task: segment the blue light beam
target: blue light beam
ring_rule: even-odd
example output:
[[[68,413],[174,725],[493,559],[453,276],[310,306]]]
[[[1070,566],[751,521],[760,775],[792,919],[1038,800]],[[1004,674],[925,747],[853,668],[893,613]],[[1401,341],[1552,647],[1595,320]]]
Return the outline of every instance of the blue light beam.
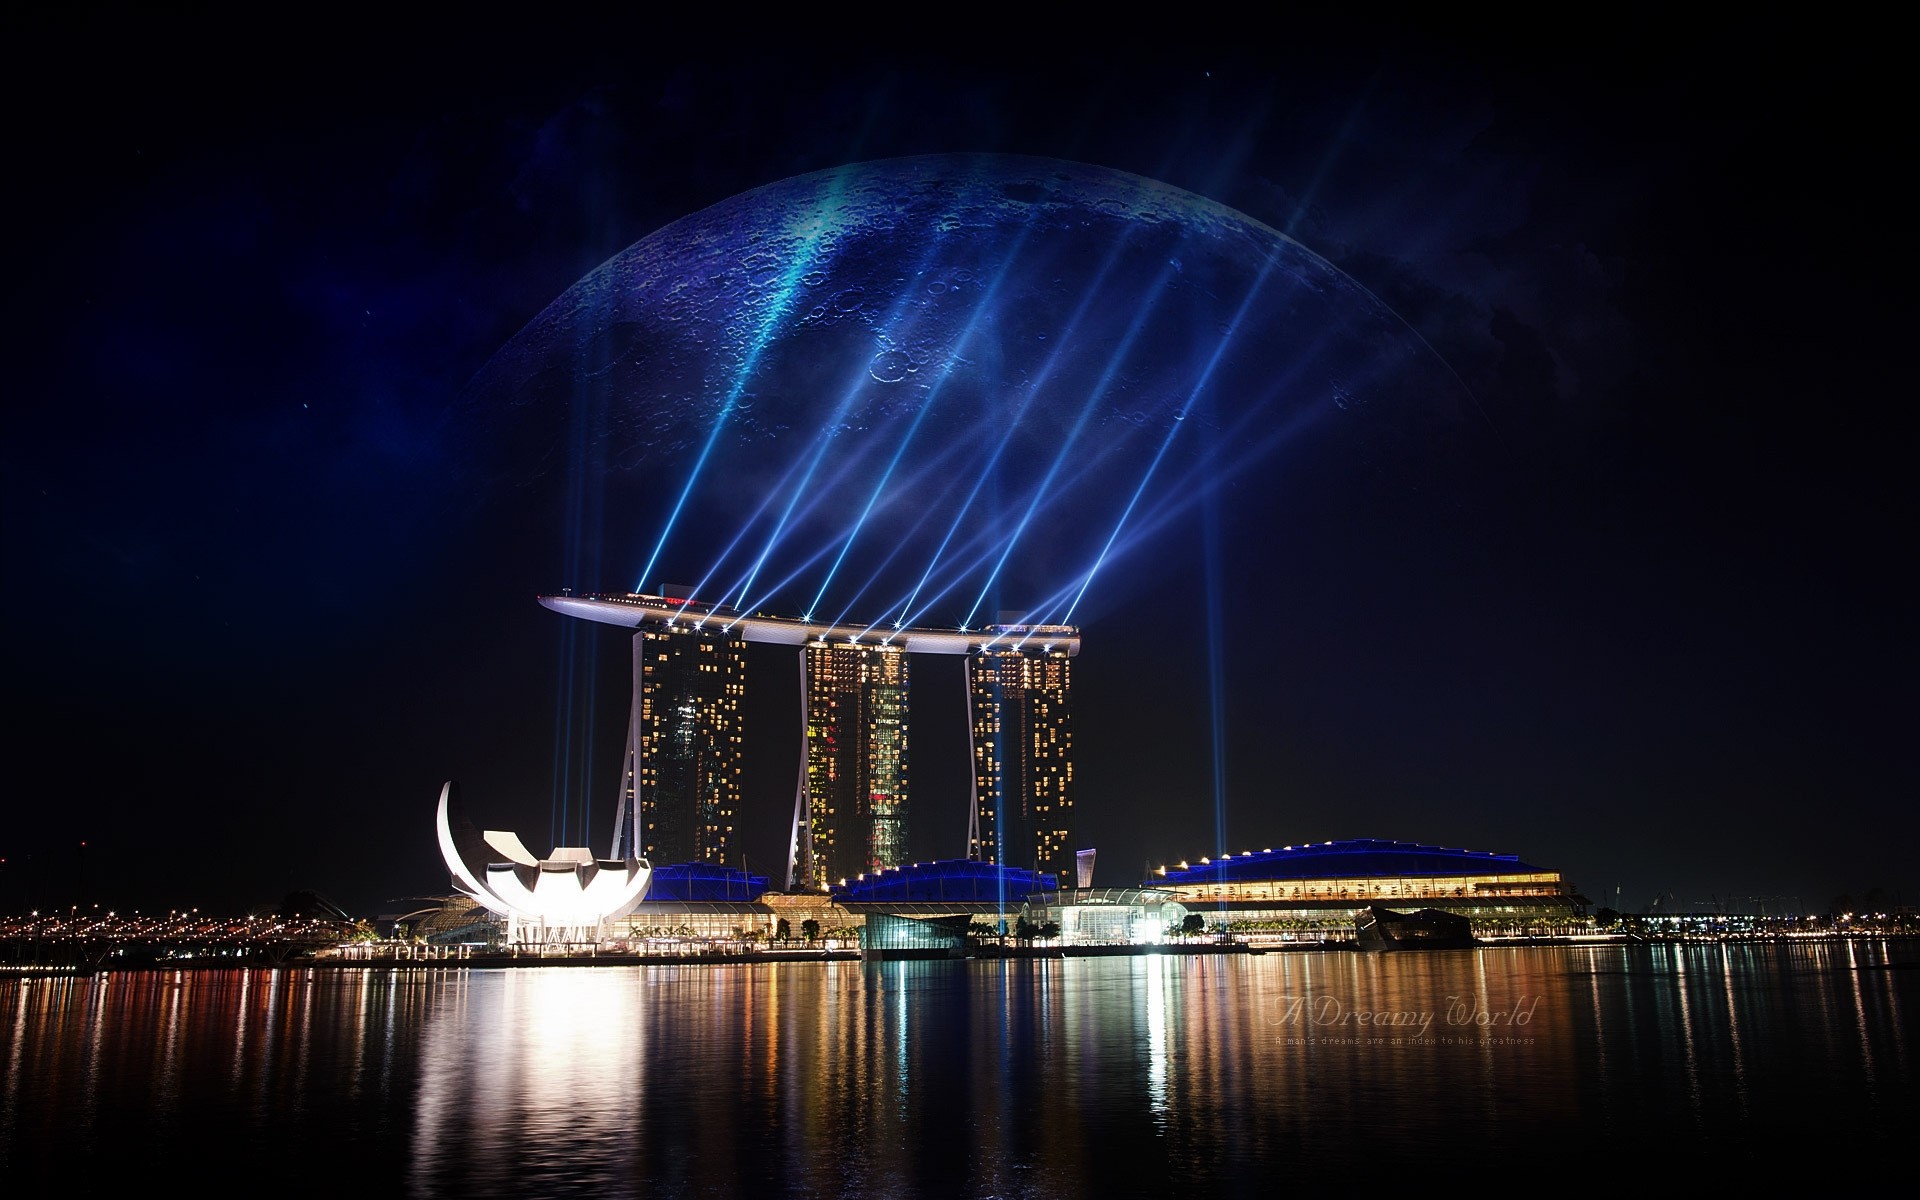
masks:
[[[828,194],[814,210],[802,232],[803,239],[781,277],[772,301],[766,306],[748,352],[735,376],[725,399],[654,548],[640,574],[642,585],[650,576],[718,440],[761,357],[791,309],[800,278],[809,266],[810,253],[832,223],[844,183],[843,174],[834,174]]]

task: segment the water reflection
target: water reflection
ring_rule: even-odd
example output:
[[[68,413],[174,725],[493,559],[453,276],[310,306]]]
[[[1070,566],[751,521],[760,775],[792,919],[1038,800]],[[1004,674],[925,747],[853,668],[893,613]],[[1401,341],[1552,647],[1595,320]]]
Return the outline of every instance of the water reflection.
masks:
[[[467,973],[436,980],[425,1015],[409,1171],[415,1195],[470,1183],[480,1190],[529,1172],[539,1176],[574,1176],[608,1183],[627,1176],[633,1135],[625,1120],[632,1064],[644,1062],[643,1028],[631,1019],[639,980],[633,973],[553,970],[508,971],[482,987]]]
[[[1148,1039],[1148,1082],[1149,1108],[1157,1125],[1164,1127],[1167,1110],[1167,1083],[1166,974],[1164,957],[1156,956],[1147,960],[1145,986],[1147,1010],[1146,1015]]]
[[[4,1179],[97,1179],[124,1167],[142,1174],[220,1163],[282,1172],[342,1145],[368,1188],[427,1196],[895,1195],[1092,1196],[1265,1190],[1275,1182],[1353,1184],[1355,1169],[1578,1169],[1582,1178],[1628,1176],[1641,1149],[1683,1143],[1713,1159],[1717,1179],[1760,1173],[1768,1149],[1843,1136],[1851,1146],[1895,1146],[1920,1110],[1903,1018],[1911,1019],[1915,970],[1885,969],[1895,946],[1860,944],[1491,949],[1402,955],[1287,954],[986,962],[431,971],[253,971],[137,974],[0,984]]]

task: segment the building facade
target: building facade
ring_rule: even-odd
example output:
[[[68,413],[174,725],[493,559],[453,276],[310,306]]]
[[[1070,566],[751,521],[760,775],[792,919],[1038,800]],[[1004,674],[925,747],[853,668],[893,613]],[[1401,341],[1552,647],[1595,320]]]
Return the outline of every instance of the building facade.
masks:
[[[745,672],[744,644],[794,647],[801,657],[803,744],[784,886],[819,893],[834,883],[898,866],[908,858],[908,662],[916,653],[966,657],[973,786],[968,801],[967,859],[1044,872],[1063,885],[1083,882],[1070,841],[1074,808],[1070,659],[1080,651],[1080,630],[1068,625],[1020,624],[1011,613],[985,629],[890,628],[774,617],[690,600],[680,588],[666,593],[541,595],[540,604],[567,616],[635,630],[633,711],[613,852],[617,857],[631,845],[648,857],[667,863],[728,861],[727,841],[739,793],[740,716]],[[667,810],[680,794],[695,797],[688,805]]]
[[[968,857],[1049,874],[1069,886],[1077,880],[1076,850],[1071,841],[1074,802],[1070,636],[1077,643],[1077,631],[1065,626],[999,625],[986,631],[995,637],[970,656],[968,663],[969,716],[975,779]]]
[[[612,848],[613,857],[636,856],[663,863],[728,863],[741,785],[746,657],[744,639],[716,624],[701,626],[668,618],[643,622],[632,637],[632,701]]]
[[[1143,886],[1163,890],[1225,932],[1253,934],[1314,930],[1350,934],[1356,915],[1373,904],[1394,909],[1433,909],[1467,918],[1476,932],[1530,930],[1551,934],[1572,927],[1584,916],[1587,902],[1558,871],[1535,867],[1513,855],[1376,839],[1312,843],[1231,854],[1159,868]]]
[[[901,865],[906,860],[909,808],[909,657],[897,646],[830,643],[822,638],[802,649],[806,711],[805,821],[799,836],[808,840],[800,886],[818,890],[833,883]]]

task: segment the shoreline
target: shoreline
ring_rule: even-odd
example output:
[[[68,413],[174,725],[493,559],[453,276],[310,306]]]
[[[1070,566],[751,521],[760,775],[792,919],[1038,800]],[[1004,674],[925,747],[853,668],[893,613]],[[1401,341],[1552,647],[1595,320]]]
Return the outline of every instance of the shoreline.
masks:
[[[411,948],[419,957],[401,953],[347,957],[262,959],[210,956],[101,964],[93,968],[72,964],[0,964],[0,980],[88,978],[101,975],[214,970],[504,970],[552,967],[716,966],[797,963],[932,961],[961,962],[1157,956],[1251,956],[1278,953],[1369,953],[1350,941],[1317,942],[1096,945],[1053,947],[978,947],[962,955],[933,952],[885,952],[871,957],[851,948],[674,954],[619,952],[550,953],[490,952],[427,958],[424,947]],[[1750,944],[1834,943],[1852,941],[1915,941],[1914,935],[1898,932],[1748,937],[1595,938],[1590,936],[1487,939],[1465,949],[1474,952],[1512,947],[1609,947]],[[1450,952],[1400,949],[1395,955]],[[1888,968],[1916,964],[1892,963],[1873,965]]]
[[[1237,944],[1199,944],[1188,946],[1156,944],[1136,946],[1093,946],[1029,948],[997,948],[958,955],[909,952],[884,953],[869,959],[858,949],[677,954],[610,952],[555,954],[496,952],[432,958],[388,955],[361,957],[290,958],[279,962],[215,957],[164,959],[104,965],[93,971],[70,965],[0,966],[0,978],[79,978],[118,973],[130,974],[188,970],[270,969],[339,971],[350,970],[483,970],[561,967],[706,966],[846,962],[1055,960],[1092,957],[1141,957],[1151,955],[1235,955],[1267,953],[1266,949]],[[1277,949],[1306,952],[1354,950],[1350,943],[1302,943]]]

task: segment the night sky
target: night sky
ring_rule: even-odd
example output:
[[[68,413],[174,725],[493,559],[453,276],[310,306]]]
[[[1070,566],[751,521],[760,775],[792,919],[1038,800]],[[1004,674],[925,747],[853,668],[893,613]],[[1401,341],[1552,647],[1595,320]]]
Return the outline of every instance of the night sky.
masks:
[[[1093,50],[1067,39],[826,42],[773,36],[704,54],[697,39],[631,24],[476,31],[317,26],[290,42],[192,20],[9,15],[9,359],[0,448],[8,712],[0,912],[69,905],[250,911],[310,888],[365,916],[448,890],[431,826],[440,783],[459,779],[478,817],[544,850],[571,820],[605,843],[625,714],[626,638],[539,608],[536,593],[631,588],[646,547],[579,544],[560,512],[499,492],[474,472],[469,383],[503,345],[584,274],[659,227],[751,188],[846,162],[992,150],[1080,161],[1166,180],[1286,231],[1393,305],[1471,391],[1488,433],[1471,482],[1473,530],[1439,548],[1358,508],[1366,536],[1240,545],[1233,563],[1237,622],[1216,723],[1203,635],[1157,628],[1118,600],[1089,616],[1075,670],[1080,833],[1106,885],[1221,848],[1212,805],[1218,763],[1231,850],[1367,836],[1498,851],[1562,872],[1596,904],[1824,911],[1837,894],[1917,900],[1909,438],[1912,249],[1894,83],[1872,49],[1781,27],[1682,31],[1620,11],[1607,32],[1289,24],[1290,37]],[[914,844],[919,857],[954,857],[966,826],[957,662],[916,662]],[[755,650],[750,760],[741,823],[749,868],[779,874],[793,797],[792,667]],[[1192,590],[1182,564],[1132,563],[1139,601]],[[1136,701],[1149,654],[1165,709],[1149,722]],[[577,726],[555,734],[569,688]]]

